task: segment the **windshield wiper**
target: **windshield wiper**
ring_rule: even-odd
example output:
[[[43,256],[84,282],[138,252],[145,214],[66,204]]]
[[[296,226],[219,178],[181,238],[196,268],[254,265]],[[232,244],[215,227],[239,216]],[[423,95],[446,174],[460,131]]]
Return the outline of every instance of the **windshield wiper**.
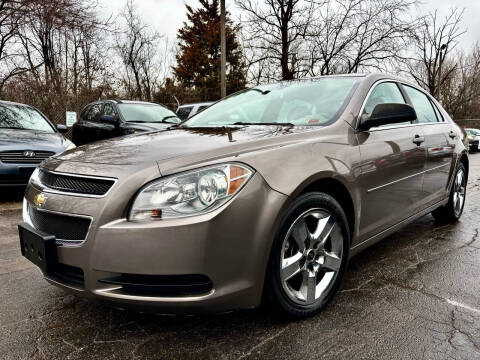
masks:
[[[271,125],[286,126],[294,126],[294,124],[290,123],[271,122],[254,123],[248,122],[236,122],[232,125],[265,125],[267,126]]]

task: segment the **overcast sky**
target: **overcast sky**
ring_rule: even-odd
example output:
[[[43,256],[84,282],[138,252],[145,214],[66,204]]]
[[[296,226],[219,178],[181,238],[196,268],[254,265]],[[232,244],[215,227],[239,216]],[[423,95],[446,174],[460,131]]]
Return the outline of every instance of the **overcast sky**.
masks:
[[[182,26],[182,22],[186,20],[186,16],[185,3],[195,7],[199,4],[197,0],[136,0],[137,6],[145,21],[154,26],[159,32],[168,36],[171,41],[175,40],[177,30]],[[469,49],[474,42],[480,42],[480,0],[422,0],[423,4],[416,11],[423,14],[427,13],[436,9],[443,15],[447,14],[452,7],[466,8],[463,20],[463,27],[468,31],[463,36],[460,45],[462,49]],[[106,15],[111,14],[116,15],[124,7],[127,0],[100,0],[100,11]],[[227,9],[235,16],[239,12],[235,10],[234,0],[226,0]]]

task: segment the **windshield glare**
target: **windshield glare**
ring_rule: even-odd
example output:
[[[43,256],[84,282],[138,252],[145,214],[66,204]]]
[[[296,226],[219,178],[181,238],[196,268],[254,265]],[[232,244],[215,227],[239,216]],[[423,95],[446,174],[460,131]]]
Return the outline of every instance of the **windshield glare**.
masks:
[[[162,106],[154,104],[133,104],[123,103],[117,105],[124,119],[128,122],[141,122],[156,123],[160,122],[176,124],[180,122],[180,120],[174,112]]]
[[[183,124],[188,127],[217,126],[250,124],[257,125],[277,123],[305,126],[324,126],[334,122],[347,102],[349,97],[359,79],[352,77],[338,78],[327,78],[295,81],[257,87],[245,90],[230,96],[206,109]]]
[[[39,112],[33,108],[22,105],[13,105],[0,104],[0,128],[18,129],[29,130],[33,130],[53,133],[55,132],[53,128]]]

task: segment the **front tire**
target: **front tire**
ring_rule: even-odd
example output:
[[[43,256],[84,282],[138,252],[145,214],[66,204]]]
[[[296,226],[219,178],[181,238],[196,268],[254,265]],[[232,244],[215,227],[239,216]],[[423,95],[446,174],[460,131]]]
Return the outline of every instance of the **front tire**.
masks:
[[[350,242],[350,236],[347,218],[340,204],[333,197],[324,193],[316,192],[302,195],[292,203],[282,221],[276,234],[272,248],[267,272],[266,287],[268,299],[276,305],[282,312],[294,317],[302,318],[314,315],[323,309],[334,296],[339,288],[347,266]]]
[[[436,221],[443,223],[452,223],[457,222],[460,218],[463,212],[466,196],[466,187],[467,175],[465,167],[462,163],[460,163],[455,174],[453,179],[453,183],[450,191],[448,203],[445,205],[434,210],[432,214]]]

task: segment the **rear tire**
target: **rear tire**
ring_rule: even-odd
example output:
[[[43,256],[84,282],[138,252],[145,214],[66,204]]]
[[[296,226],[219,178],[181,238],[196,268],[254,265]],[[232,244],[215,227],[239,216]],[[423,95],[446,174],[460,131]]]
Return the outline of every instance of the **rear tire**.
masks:
[[[268,266],[266,281],[266,291],[267,299],[272,303],[284,314],[297,318],[303,318],[311,316],[322,310],[331,300],[340,287],[347,266],[350,242],[350,236],[347,218],[340,204],[333,197],[324,193],[316,192],[302,195],[293,202],[281,222],[273,243]]]
[[[457,222],[460,218],[463,212],[466,196],[466,185],[467,175],[465,167],[461,162],[458,167],[453,178],[453,183],[450,191],[448,203],[447,204],[432,211],[432,215],[436,221],[443,223],[452,223]]]

